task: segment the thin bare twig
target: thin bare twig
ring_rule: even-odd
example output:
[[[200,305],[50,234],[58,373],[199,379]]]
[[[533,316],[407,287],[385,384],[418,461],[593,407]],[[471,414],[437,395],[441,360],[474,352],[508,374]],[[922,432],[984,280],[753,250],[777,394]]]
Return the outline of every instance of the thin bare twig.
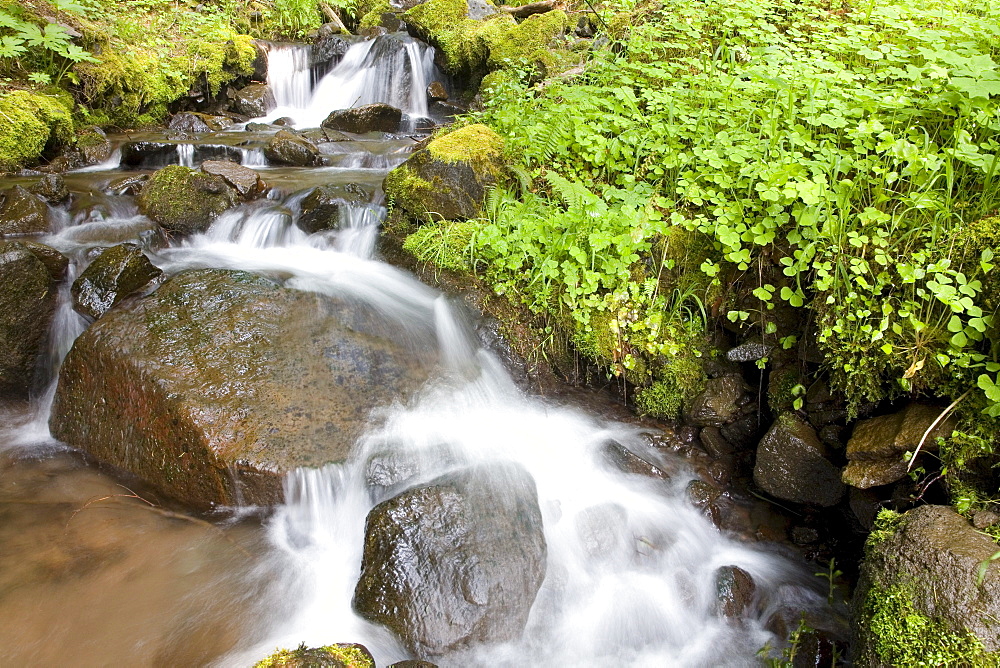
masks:
[[[961,401],[965,399],[972,390],[971,387],[941,412],[938,416],[930,425],[926,430],[923,435],[911,457],[907,467],[907,473],[911,470],[915,462],[916,458],[931,432],[956,408]]]

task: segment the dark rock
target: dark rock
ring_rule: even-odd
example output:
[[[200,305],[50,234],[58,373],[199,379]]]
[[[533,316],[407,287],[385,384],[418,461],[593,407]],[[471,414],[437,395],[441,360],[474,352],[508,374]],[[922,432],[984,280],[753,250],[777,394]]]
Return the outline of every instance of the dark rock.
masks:
[[[878,496],[874,491],[857,489],[858,488],[848,487],[848,503],[852,513],[862,529],[869,532],[872,528],[879,511],[882,507]]]
[[[752,362],[762,359],[768,356],[773,346],[766,345],[758,340],[751,340],[742,343],[734,348],[730,349],[726,354],[726,358],[730,361],[739,363]]]
[[[447,91],[442,83],[438,81],[432,81],[427,87],[426,93],[428,100],[432,102],[447,101],[448,97]]]
[[[46,267],[50,275],[54,281],[60,281],[65,277],[69,264],[69,259],[59,251],[49,246],[36,242],[25,239],[18,239],[17,243],[28,250],[38,258]]]
[[[232,107],[240,113],[253,118],[264,116],[276,106],[276,102],[269,86],[265,84],[251,84],[236,92]]]
[[[669,480],[670,475],[657,466],[649,462],[617,442],[612,441],[601,447],[601,453],[605,461],[621,471],[627,473],[662,480]]]
[[[212,132],[212,128],[197,114],[190,112],[181,112],[173,116],[168,123],[169,130],[191,134],[199,134]]]
[[[124,167],[154,167],[167,165],[176,160],[177,148],[175,144],[162,142],[141,141],[125,143],[122,147],[121,162]]]
[[[981,530],[986,529],[1000,523],[1000,513],[989,510],[980,510],[973,515],[973,525],[976,529]]]
[[[433,140],[424,148],[417,151],[404,163],[388,174],[383,185],[387,197],[413,220],[426,221],[429,216],[438,219],[454,220],[473,218],[479,215],[489,189],[495,185],[503,168],[501,161],[503,141],[493,131],[481,125],[470,125]]]
[[[56,293],[53,279],[44,263],[22,243],[15,241],[0,241],[0,314],[0,379],[0,397],[26,398],[34,387],[38,359],[45,352],[49,327],[56,303]]]
[[[705,390],[695,397],[685,411],[685,422],[697,426],[712,426],[721,427],[736,418],[740,413],[739,409],[742,401],[748,395],[747,386],[740,375],[728,375],[707,380]]]
[[[595,29],[589,18],[585,16],[581,16],[577,22],[577,26],[574,33],[579,37],[586,39],[594,38],[595,33]]]
[[[161,270],[153,265],[136,244],[126,243],[104,250],[80,275],[72,285],[72,292],[75,302],[74,306],[78,311],[95,319],[99,318],[124,298],[140,290],[162,274]]]
[[[268,70],[268,54],[267,47],[262,43],[255,41],[256,55],[253,64],[254,69],[252,79],[259,82],[266,81]]]
[[[297,222],[298,226],[304,231],[311,234],[323,230],[336,229],[340,226],[341,214],[341,208],[346,205],[359,205],[370,201],[372,194],[359,184],[335,185],[331,184],[317,187],[310,192],[301,202],[301,214]]]
[[[438,668],[437,664],[421,660],[404,660],[390,665],[389,668]]]
[[[874,632],[867,624],[866,611],[870,604],[877,605],[887,591],[900,586],[917,613],[938,621],[953,632],[969,631],[977,637],[989,652],[1000,651],[1000,627],[993,621],[1000,618],[1000,562],[991,561],[998,550],[995,542],[973,529],[965,519],[947,507],[924,505],[903,515],[894,531],[882,540],[869,540],[854,599],[855,619],[858,626],[859,643],[855,650],[861,665],[877,665],[869,662],[873,657]],[[894,642],[895,638],[882,641]]]
[[[318,163],[319,157],[319,151],[313,143],[306,139],[285,130],[281,130],[264,146],[264,154],[271,162],[296,166],[312,166]]]
[[[819,532],[814,528],[806,526],[797,526],[792,529],[790,536],[794,544],[801,546],[813,544],[819,541]]]
[[[742,618],[747,614],[753,603],[756,587],[755,583],[751,575],[744,570],[736,566],[725,566],[717,569],[715,578],[718,614],[731,618]]]
[[[70,196],[69,191],[62,176],[55,174],[47,174],[29,188],[30,192],[42,198],[52,204],[56,204],[64,202],[68,200]]]
[[[20,186],[14,186],[0,193],[2,200],[0,207],[0,236],[31,235],[43,234],[49,232],[49,209],[45,201]]]
[[[311,52],[311,62],[314,64],[332,64],[341,58],[347,51],[350,47],[351,43],[343,37],[335,34],[332,31],[327,34],[321,35],[317,41],[313,44]]]
[[[238,199],[237,192],[221,177],[179,166],[168,166],[154,173],[143,187],[138,198],[140,208],[144,214],[162,226],[168,232],[185,235],[205,231],[219,214],[235,205]]]
[[[317,467],[346,459],[373,409],[414,391],[426,378],[431,360],[389,339],[397,332],[369,312],[334,298],[279,287],[267,279],[243,271],[193,270],[174,276],[151,295],[112,310],[78,337],[62,367],[50,425],[55,437],[140,477],[165,494],[201,508],[213,504],[271,504],[281,501],[284,473],[302,466]]]
[[[244,199],[251,199],[261,194],[264,189],[264,185],[257,172],[251,169],[230,161],[204,161],[201,166],[201,170],[207,174],[221,177]]]
[[[429,106],[429,110],[430,112],[439,116],[450,117],[465,113],[469,110],[466,107],[452,102],[440,101],[434,101]]]
[[[386,29],[390,33],[397,32],[405,29],[405,24],[399,17],[397,13],[393,12],[385,12],[380,15],[380,26]]]
[[[249,132],[266,132],[275,128],[271,125],[266,123],[250,122],[245,126],[245,130]]]
[[[760,412],[754,408],[750,410],[743,410],[738,418],[720,428],[721,435],[738,450],[746,450],[756,445],[762,430],[761,417]]]
[[[924,438],[925,433],[941,413],[942,409],[924,404],[912,403],[899,412],[862,421],[857,424],[847,446],[848,466],[844,469],[843,480],[849,485],[863,489],[895,482],[906,475],[907,465],[905,453],[915,451],[923,439],[922,451],[933,452],[937,450],[937,438],[949,436],[958,423],[953,415],[942,421]]]
[[[149,179],[149,174],[133,174],[117,179],[108,184],[106,191],[111,194],[136,196]]]
[[[705,510],[722,495],[722,491],[717,487],[711,484],[701,480],[692,480],[687,487],[687,494],[690,501],[695,507],[701,510]]]
[[[294,125],[294,119],[290,117],[282,117],[272,122],[272,125],[283,127],[288,127]]]
[[[365,619],[388,626],[414,654],[434,657],[472,644],[511,641],[521,634],[545,571],[546,549],[534,483],[529,474],[515,464],[493,464],[450,474],[405,492],[375,507],[368,515],[361,577],[355,590],[354,607]]]
[[[370,26],[361,30],[360,35],[369,39],[382,37],[388,35],[389,33],[388,29],[381,25],[374,26]]]
[[[843,496],[845,488],[840,479],[839,470],[827,458],[826,449],[810,426],[791,412],[780,415],[758,446],[753,478],[756,484],[762,489],[777,498],[798,503],[804,503],[827,507],[835,505]]]
[[[703,427],[700,433],[700,440],[705,451],[714,459],[722,459],[730,457],[736,452],[733,446],[722,434],[718,427]]]
[[[329,129],[360,134],[374,131],[395,132],[399,129],[402,113],[400,109],[384,103],[374,103],[355,108],[342,110],[335,110],[322,122],[321,127]]]
[[[112,145],[103,131],[99,127],[91,126],[78,135],[75,142],[76,149],[81,155],[83,164],[88,166],[100,164],[110,159],[113,150]]]

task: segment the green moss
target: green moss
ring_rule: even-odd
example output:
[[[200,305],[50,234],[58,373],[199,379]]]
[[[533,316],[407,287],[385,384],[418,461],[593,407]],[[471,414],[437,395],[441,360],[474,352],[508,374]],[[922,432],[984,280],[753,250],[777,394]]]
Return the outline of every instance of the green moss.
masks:
[[[480,223],[469,221],[441,221],[424,225],[404,240],[403,248],[413,254],[419,261],[429,263],[439,268],[459,272],[468,272],[471,268],[470,260],[473,234],[481,227]]]
[[[419,211],[422,203],[435,190],[432,184],[418,176],[404,164],[404,165],[393,170],[386,176],[383,186],[386,196],[393,207],[407,211]]]
[[[514,85],[519,82],[518,77],[509,70],[505,69],[501,69],[488,74],[482,79],[479,91],[483,101],[488,102],[495,97],[506,88]]]
[[[465,126],[436,138],[428,144],[427,149],[435,159],[450,163],[464,161],[488,168],[494,168],[503,153],[504,141],[499,135],[485,125],[479,124]]]
[[[205,230],[216,216],[235,204],[236,198],[235,191],[225,185],[221,178],[178,165],[173,165],[161,169],[151,176],[139,195],[139,204],[144,213],[169,231],[184,234]]]
[[[72,101],[67,94],[44,94],[26,91],[14,91],[0,94],[0,168],[13,169],[38,159],[47,147],[67,143],[73,138],[75,126],[72,115]]]
[[[675,419],[679,417],[684,407],[704,389],[706,377],[701,357],[690,354],[683,354],[666,360],[655,369],[654,373],[658,380],[648,387],[640,389],[636,396],[636,406],[641,414],[662,418]]]
[[[388,0],[376,0],[372,2],[365,3],[364,8],[359,5],[358,12],[362,17],[358,25],[358,29],[362,30],[378,26],[381,22],[382,14],[395,10],[390,4]]]
[[[569,19],[561,9],[530,16],[510,30],[491,34],[487,40],[490,67],[501,67],[506,62],[530,61],[540,59],[547,65],[551,65],[548,61],[551,57],[548,53],[548,48],[554,39],[563,33],[567,26]]]
[[[349,668],[375,668],[375,664],[372,660],[370,654],[359,646],[346,644],[325,646],[317,648],[307,648],[303,644],[294,650],[282,649],[255,664],[253,668],[302,668],[325,667],[332,668],[336,667]]]
[[[873,586],[868,592],[863,605],[861,626],[870,642],[863,644],[869,656],[861,656],[859,665],[932,666],[979,667],[1000,665],[1000,655],[987,652],[978,638],[969,631],[954,632],[940,621],[922,614],[914,608],[911,591],[904,584],[885,588]]]
[[[881,509],[876,517],[873,528],[866,542],[866,548],[870,548],[886,540],[896,532],[903,522],[903,515],[890,509]]]
[[[502,40],[505,35],[516,27],[516,21],[509,15],[500,13],[481,21],[466,18],[467,4],[465,0],[429,0],[403,13],[402,19],[412,26],[426,39],[442,51],[449,69],[454,72],[467,73],[483,68],[489,58],[489,45]]]

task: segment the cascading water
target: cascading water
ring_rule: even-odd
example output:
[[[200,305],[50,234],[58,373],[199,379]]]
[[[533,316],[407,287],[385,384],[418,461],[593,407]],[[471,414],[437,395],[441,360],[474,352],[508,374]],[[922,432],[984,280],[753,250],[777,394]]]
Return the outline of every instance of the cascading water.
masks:
[[[463,309],[408,274],[376,259],[376,238],[385,209],[377,203],[341,206],[335,229],[309,234],[298,227],[305,190],[244,204],[221,215],[207,231],[148,254],[168,275],[193,267],[244,269],[280,278],[286,287],[332,295],[380,314],[412,343],[436,346],[440,362],[437,374],[416,394],[377,411],[346,463],[296,471],[285,478],[286,501],[267,519],[263,534],[251,540],[237,523],[238,548],[195,534],[192,544],[213,546],[207,555],[185,546],[161,578],[147,583],[153,591],[172,591],[183,578],[193,609],[172,603],[164,632],[154,664],[247,666],[277,648],[359,641],[372,650],[380,666],[408,656],[392,633],[357,616],[351,604],[361,565],[366,515],[385,492],[373,484],[372,461],[387,454],[406,461],[412,473],[408,487],[469,466],[514,462],[530,473],[536,485],[547,547],[546,573],[521,639],[497,645],[475,645],[434,659],[440,666],[741,666],[757,664],[757,650],[776,638],[763,627],[769,611],[785,606],[822,609],[825,600],[801,569],[766,550],[729,539],[687,501],[685,488],[693,476],[680,461],[669,461],[678,472],[668,482],[627,475],[609,466],[601,454],[610,442],[636,452],[649,451],[643,431],[636,426],[600,419],[571,404],[548,401],[522,391],[500,361],[482,345]],[[427,114],[423,90],[433,73],[433,51],[403,35],[356,43],[310,95],[308,52],[300,47],[271,46],[268,72],[281,106],[272,116],[291,115],[299,125],[316,125],[332,110],[381,99],[415,116]],[[77,210],[68,226],[44,241],[83,262],[94,247],[128,239],[144,243],[151,226],[128,197],[107,196]],[[759,611],[738,622],[718,614],[715,570],[730,565],[745,569],[756,581]],[[53,369],[86,323],[72,309],[68,289],[64,287],[54,331]],[[30,426],[0,436],[7,444],[45,441],[47,407]],[[109,650],[117,653],[89,663],[128,663],[146,640]],[[196,627],[224,614],[240,620],[218,637]],[[313,170],[325,179],[356,172],[357,164]],[[178,649],[189,638],[200,638],[203,654]],[[30,648],[20,654],[44,664],[47,649]],[[124,621],[114,621],[107,637],[118,638]],[[391,155],[381,173],[404,156]],[[72,644],[58,657],[75,656]],[[99,581],[93,591],[114,587]]]

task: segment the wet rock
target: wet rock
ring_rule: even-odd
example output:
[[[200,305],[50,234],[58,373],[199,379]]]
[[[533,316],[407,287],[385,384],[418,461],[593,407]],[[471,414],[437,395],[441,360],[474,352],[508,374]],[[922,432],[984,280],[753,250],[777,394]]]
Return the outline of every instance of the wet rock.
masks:
[[[753,475],[755,483],[763,490],[777,498],[789,501],[827,507],[835,505],[843,496],[845,488],[840,479],[839,470],[827,458],[826,449],[810,425],[791,413],[786,413],[779,416],[758,446],[755,466]]]
[[[326,185],[315,188],[301,202],[301,214],[296,224],[304,231],[311,234],[323,230],[338,229],[341,219],[341,209],[345,204],[358,205],[369,201],[372,195],[364,187],[356,184],[345,185]]]
[[[737,375],[728,375],[715,378],[711,378],[706,381],[705,390],[695,397],[685,411],[685,422],[697,426],[710,426],[721,427],[736,418],[740,413],[740,407],[744,399],[748,394],[746,385],[741,376]]]
[[[168,232],[185,235],[205,231],[219,214],[235,205],[238,199],[237,193],[223,178],[184,167],[175,165],[166,167],[154,173],[143,187],[138,198],[140,209],[147,216],[156,222]]]
[[[148,174],[135,174],[116,179],[109,183],[105,191],[110,194],[121,195],[129,195],[134,196],[138,194],[149,178]]]
[[[45,266],[53,280],[58,281],[64,278],[69,265],[69,259],[55,248],[33,241],[25,239],[18,239],[17,243],[28,250],[38,258]]]
[[[387,197],[414,221],[426,221],[428,216],[440,219],[452,220],[474,218],[480,214],[488,189],[495,185],[503,168],[501,160],[504,141],[491,130],[481,125],[470,125],[433,140],[426,147],[415,152],[406,162],[389,173],[383,185]]]
[[[0,241],[0,301],[0,362],[0,397],[26,398],[33,388],[36,374],[37,361],[44,352],[50,323],[56,304],[56,293],[53,278],[45,264],[22,243],[15,241]]]
[[[266,123],[250,122],[245,127],[246,132],[266,132],[274,129],[274,126]]]
[[[70,196],[63,177],[57,174],[47,174],[29,188],[29,192],[38,196],[52,204],[62,203],[68,200]]]
[[[333,298],[279,287],[269,280],[243,271],[193,270],[175,276],[150,295],[112,310],[79,336],[62,367],[50,427],[57,438],[144,479],[164,494],[201,508],[213,504],[269,504],[281,501],[283,473],[301,466],[317,467],[346,459],[373,409],[414,391],[427,376],[431,358],[391,340],[397,331],[367,311]]]
[[[792,529],[790,536],[794,544],[801,546],[813,544],[819,541],[819,532],[814,528],[806,526],[797,526]]]
[[[276,163],[297,166],[314,166],[319,160],[320,154],[318,149],[311,141],[285,130],[281,130],[264,146],[264,153],[268,160]]]
[[[726,352],[726,357],[729,361],[742,363],[749,362],[753,362],[767,357],[771,350],[772,346],[768,346],[758,340],[751,340],[742,343]]]
[[[442,83],[438,81],[432,81],[427,87],[426,93],[428,100],[432,102],[447,101],[448,97],[447,91]]]
[[[973,517],[973,525],[976,529],[981,530],[986,529],[1000,523],[1000,513],[989,510],[982,510],[975,513]]]
[[[942,421],[924,438],[925,433],[941,413],[942,408],[918,403],[912,403],[899,412],[862,421],[857,424],[847,446],[848,466],[844,469],[843,480],[849,485],[863,489],[892,483],[904,477],[907,470],[906,452],[914,452],[923,438],[922,451],[933,452],[937,451],[937,438],[950,436],[958,421],[952,416]]]
[[[122,146],[121,162],[123,166],[132,167],[152,167],[165,165],[176,159],[177,149],[175,144],[161,142],[140,141],[136,142],[128,142]]]
[[[388,626],[414,654],[432,657],[474,644],[510,641],[520,636],[545,572],[546,546],[532,477],[517,464],[497,463],[450,474],[407,491],[375,507],[368,515],[361,577],[355,590],[354,607],[365,619]]]
[[[173,116],[169,121],[168,128],[173,131],[191,134],[200,134],[224,130],[233,125],[233,121],[225,116],[218,116],[193,112],[181,112]]]
[[[420,660],[405,660],[390,665],[389,668],[438,668],[437,664],[431,662]]]
[[[289,117],[282,117],[272,122],[272,125],[282,127],[286,127],[293,126],[295,122],[293,118]]]
[[[321,35],[317,41],[313,44],[311,52],[311,62],[315,64],[324,64],[329,65],[339,60],[347,51],[350,47],[350,42],[345,38],[330,31],[326,34]]]
[[[916,613],[938,621],[953,632],[969,631],[979,639],[989,652],[1000,650],[1000,627],[992,621],[1000,618],[1000,562],[990,561],[998,549],[995,542],[973,529],[965,519],[946,506],[925,505],[903,514],[893,532],[879,540],[869,539],[854,600],[854,612],[860,641],[855,649],[861,665],[872,665],[874,645],[878,639],[868,623],[869,610],[885,602],[887,592],[896,589],[911,603]],[[882,642],[897,642],[893,637]]]
[[[738,450],[745,450],[754,447],[758,441],[762,428],[760,412],[753,406],[748,410],[744,409],[736,419],[720,428],[721,435]]]
[[[245,200],[253,198],[263,193],[264,185],[258,173],[252,169],[243,166],[235,162],[229,161],[213,161],[202,162],[201,170],[207,174],[221,177]]]
[[[612,441],[601,447],[601,453],[604,460],[619,470],[626,473],[663,480],[668,480],[671,476],[659,467],[649,462],[617,442]]]
[[[747,614],[753,603],[756,587],[755,583],[751,575],[743,569],[736,566],[724,566],[716,570],[715,578],[717,607],[720,615],[731,618],[742,618]]]
[[[0,207],[0,236],[38,235],[49,232],[49,209],[45,201],[20,186],[14,186],[0,193],[2,200]]]
[[[126,243],[104,250],[80,275],[74,282],[71,289],[75,301],[74,309],[94,319],[99,318],[124,298],[139,291],[162,274],[161,270],[153,265],[136,244]]]
[[[294,650],[281,649],[256,664],[253,668],[377,668],[374,659],[370,652],[363,644],[336,644],[314,648],[308,648],[303,644]]]
[[[862,490],[852,487],[848,487],[848,503],[852,513],[862,529],[866,531],[870,531],[874,524],[875,519],[880,509],[882,508],[879,497],[876,493],[870,490]]]
[[[379,25],[384,28],[390,33],[405,30],[406,25],[395,12],[385,12],[380,15],[380,21]]]
[[[355,108],[342,110],[335,110],[322,122],[321,127],[338,131],[355,133],[359,134],[376,131],[389,132],[395,132],[399,129],[402,113],[400,109],[384,103],[376,103]]]
[[[701,510],[705,510],[722,495],[722,491],[717,487],[711,484],[701,480],[692,480],[687,487],[687,494],[690,501],[695,507]]]
[[[238,112],[252,118],[262,117],[276,107],[276,102],[269,86],[265,84],[251,84],[236,92],[233,103],[233,108]]]
[[[109,160],[112,154],[112,145],[103,131],[99,127],[91,126],[78,135],[75,142],[76,149],[82,157],[82,161],[85,166],[101,164]]]

